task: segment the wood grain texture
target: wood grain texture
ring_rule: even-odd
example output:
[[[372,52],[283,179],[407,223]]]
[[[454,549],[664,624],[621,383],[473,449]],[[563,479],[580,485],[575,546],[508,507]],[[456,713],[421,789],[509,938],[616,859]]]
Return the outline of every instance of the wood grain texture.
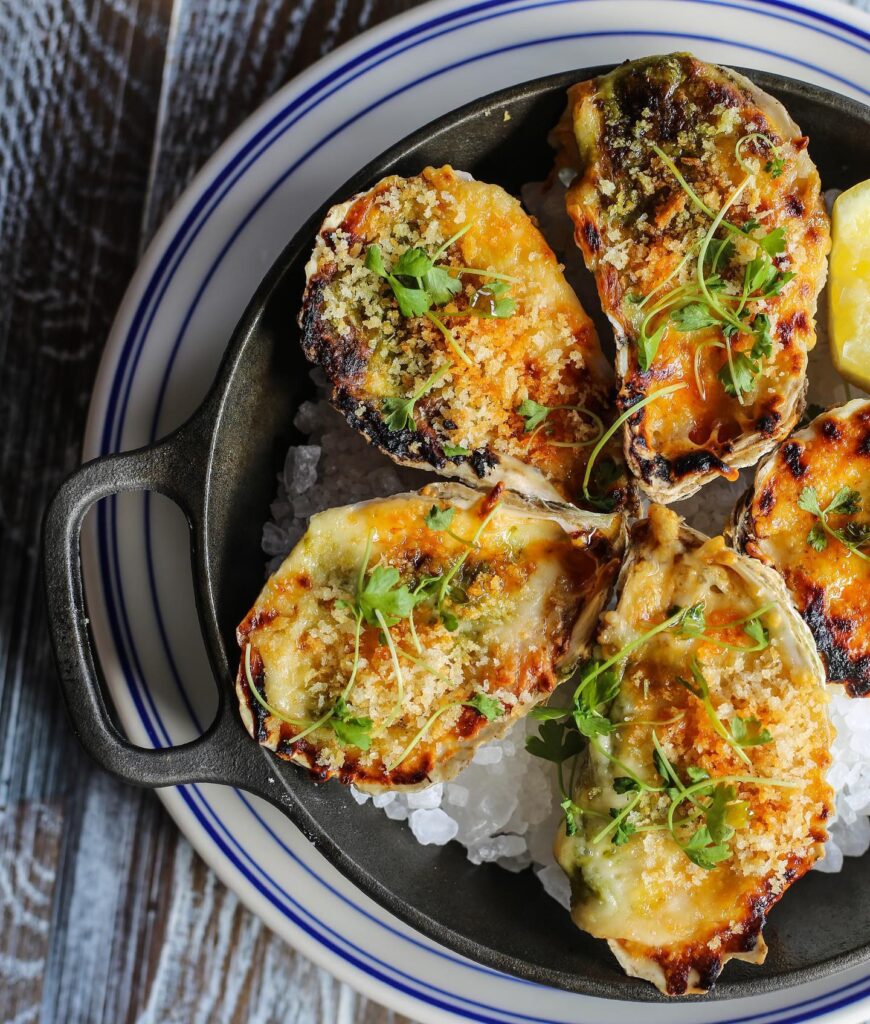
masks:
[[[0,563],[3,585],[0,595],[0,1021],[74,1024],[271,1022],[369,1024],[405,1021],[362,999],[274,937],[200,861],[152,794],[126,787],[93,769],[68,730],[48,645],[38,569],[39,527],[44,506],[62,476],[78,464],[85,416],[98,360],[120,299],[145,244],[173,201],[223,138],[276,89],[312,61],[366,27],[412,5],[406,0],[358,3],[351,0],[174,0],[0,0]]]
[[[46,501],[63,475],[77,465],[87,405],[99,357],[120,299],[142,250],[178,195],[220,142],[285,81],[360,31],[416,4],[414,0],[0,0],[0,579],[0,1021],[70,1024],[273,1024],[410,1024],[404,1019],[358,996],[294,952],[251,915],[196,856],[153,794],[123,786],[92,768],[67,728],[48,647],[38,571],[39,524]]]

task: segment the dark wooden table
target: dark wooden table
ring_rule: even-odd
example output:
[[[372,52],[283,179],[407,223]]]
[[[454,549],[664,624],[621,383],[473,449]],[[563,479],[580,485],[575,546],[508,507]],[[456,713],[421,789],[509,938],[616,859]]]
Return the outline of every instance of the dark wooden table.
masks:
[[[271,1022],[366,1024],[406,1021],[356,995],[278,940],[224,888],[181,836],[153,793],[122,786],[93,768],[70,734],[55,681],[38,573],[39,526],[46,501],[62,477],[77,465],[92,381],[118,303],[148,240],[188,181],[220,142],[258,105],[306,66],[371,25],[414,5],[414,0],[0,0],[0,547],[0,1021],[76,1024]]]
[[[0,572],[0,1021],[76,1024],[268,1022],[387,1022],[395,1016],[357,996],[274,937],[199,860],[152,793],[122,786],[93,768],[68,730],[49,649],[38,568],[39,527],[45,503],[63,475],[77,466],[87,406],[100,355],[119,302],[145,245],[181,191],[221,141],[258,105],[309,64],[368,27],[414,5],[410,0],[0,0]]]

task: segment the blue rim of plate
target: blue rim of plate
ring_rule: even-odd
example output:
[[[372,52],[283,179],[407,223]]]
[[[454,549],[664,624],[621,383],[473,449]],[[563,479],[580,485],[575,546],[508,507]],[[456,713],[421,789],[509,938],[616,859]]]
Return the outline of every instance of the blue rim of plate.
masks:
[[[483,22],[532,9],[576,5],[587,0],[539,0],[529,4],[511,0],[488,0],[459,8],[396,33],[325,74],[280,110],[217,171],[167,245],[137,304],[115,369],[100,444],[101,454],[119,449],[136,369],[155,314],[188,249],[229,190],[278,139],[325,100],[371,70],[432,39]],[[197,785],[177,789],[193,816],[229,862],[281,913],[326,949],[378,981],[431,1006],[489,1024],[515,1020],[557,1024],[562,1022],[505,1011],[422,982],[377,958],[341,936],[294,900],[243,848],[225,826]],[[126,608],[119,568],[116,504],[113,499],[98,506],[99,565],[110,628],[128,689],[146,734],[155,747],[172,745],[169,734],[145,682]],[[870,96],[870,91],[821,67],[792,56],[736,40],[690,33],[625,30],[565,33],[503,46],[445,66],[403,86],[407,89],[466,65],[519,49],[582,38],[643,36],[719,43],[782,58]],[[357,112],[324,136],[280,175],[241,219],[204,277],[182,321],[163,374],[151,427],[151,441],[155,440],[167,383],[193,313],[216,269],[242,230],[280,185],[327,142],[398,93],[398,89]],[[823,12],[778,0],[754,0],[754,5],[717,0],[687,0],[694,4],[735,9],[790,22],[870,54],[870,32]],[[859,981],[787,1007],[729,1019],[730,1024],[764,1021],[793,1024],[854,1004],[870,995],[870,982]],[[235,791],[246,808],[282,850],[318,882],[357,911],[404,940],[464,967],[529,987],[534,983],[491,970],[401,932],[343,895],[294,854],[264,820],[244,793]],[[202,728],[187,696],[169,644],[157,595],[153,569],[150,500],[146,493],[145,542],[151,600],[165,654],[179,693],[195,727]],[[766,11],[764,7],[801,14],[808,21]],[[387,968],[405,981],[383,973]]]

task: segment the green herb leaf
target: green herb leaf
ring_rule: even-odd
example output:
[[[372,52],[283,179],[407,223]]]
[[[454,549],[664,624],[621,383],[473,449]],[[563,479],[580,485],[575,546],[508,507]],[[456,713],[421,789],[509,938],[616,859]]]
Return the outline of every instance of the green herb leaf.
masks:
[[[416,403],[434,387],[446,374],[450,368],[449,364],[445,364],[435,370],[419,389],[407,398],[393,397],[388,397],[383,400],[382,407],[385,414],[384,421],[388,428],[393,431],[408,430],[416,430],[416,424],[414,418],[414,410]]]
[[[411,613],[417,601],[406,586],[400,585],[400,573],[394,566],[376,566],[366,581],[358,597],[358,607],[361,615],[369,625],[380,625],[375,614],[378,610],[388,626],[393,626]]]
[[[705,770],[693,765],[689,765],[686,769],[686,773],[691,781],[691,782],[696,783],[710,779],[709,773]]]
[[[838,535],[842,533],[842,540],[847,546],[860,547],[865,546],[870,540],[870,523],[862,523],[850,522],[844,527],[842,531],[837,531]]]
[[[415,278],[420,278],[432,269],[432,261],[424,249],[417,247],[408,249],[400,255],[393,266],[392,273],[397,276],[405,276]]]
[[[489,721],[492,721],[504,714],[504,706],[500,700],[482,692],[476,692],[469,700],[464,702],[464,705],[475,710]]]
[[[525,421],[524,428],[526,432],[530,432],[546,420],[550,411],[549,407],[540,404],[530,399],[526,399],[517,407],[516,411]]]
[[[579,820],[582,815],[582,810],[572,801],[570,797],[566,797],[560,805],[564,813],[566,833],[569,837],[576,835],[579,827]]]
[[[700,638],[704,633],[706,629],[706,620],[704,603],[700,602],[687,608],[683,617],[679,623],[679,632],[683,635],[694,638]]]
[[[627,817],[623,817],[619,822],[611,838],[611,843],[615,846],[620,846],[625,845],[636,832],[636,827],[629,821]],[[622,811],[611,807],[610,812],[611,817],[616,819]]]
[[[433,304],[438,305],[443,305],[451,300],[454,296],[462,291],[462,284],[459,278],[453,276],[445,269],[433,266],[422,276],[423,284],[430,297]]]
[[[447,444],[443,444],[442,448],[444,455],[448,458],[452,458],[469,456],[471,452],[469,449],[462,446],[455,446]]]
[[[828,540],[823,527],[820,523],[816,523],[810,530],[807,535],[806,542],[809,546],[818,552],[822,552],[827,548]]]
[[[717,375],[726,393],[734,398],[741,394],[745,394],[753,389],[759,370],[757,363],[743,352],[733,353],[732,361],[733,365],[733,375],[731,365],[726,362],[719,371]]]
[[[828,516],[832,514],[843,515],[853,515],[859,512],[862,506],[861,493],[844,485],[838,490],[824,510],[820,508],[817,492],[813,487],[804,487],[798,499],[798,506],[816,517],[817,521],[807,535],[806,541],[809,546],[820,552],[826,549],[829,536],[833,537],[859,558],[870,561],[870,556],[860,550],[870,538],[870,524],[849,523],[839,529],[833,529],[828,523]]]
[[[780,294],[784,286],[796,276],[795,272],[777,272],[770,281],[763,292],[763,297],[767,297],[776,296]]]
[[[387,279],[389,275],[384,266],[382,254],[380,246],[376,244],[372,244],[366,252],[365,263],[366,268],[373,272],[382,278]]]
[[[667,327],[667,319],[660,326],[652,335],[648,336],[641,332],[638,338],[638,362],[641,370],[644,372],[648,371],[654,359],[661,341]]]
[[[764,727],[759,719],[755,717],[744,719],[738,716],[731,719],[729,725],[734,742],[742,747],[762,745],[772,742],[772,734]]]
[[[457,616],[451,611],[442,608],[440,611],[440,617],[443,625],[448,632],[454,632],[457,630],[459,623]]]
[[[328,721],[340,742],[357,747],[362,750],[370,750],[372,721],[369,717],[356,717],[352,716],[343,698],[339,698],[334,707],[332,716]]]
[[[765,171],[774,178],[780,177],[784,170],[784,161],[780,156],[775,156],[765,164]]]
[[[479,288],[471,298],[471,307],[477,315],[485,319],[510,317],[516,310],[516,303],[513,298],[504,294],[509,286],[507,282],[501,281],[493,281]]]
[[[613,788],[616,793],[621,795],[628,792],[637,791],[641,788],[636,780],[626,776],[620,776],[613,779]]]
[[[812,487],[804,487],[799,496],[797,504],[801,509],[819,517],[822,515],[816,490]]]
[[[861,497],[860,492],[846,486],[842,486],[838,491],[825,510],[825,514],[835,514],[852,515],[860,511],[861,505]]]
[[[683,333],[701,330],[707,327],[718,325],[719,321],[716,317],[712,316],[709,307],[699,302],[693,302],[671,312],[670,318],[679,332]]]
[[[391,275],[389,280],[401,314],[407,318],[421,317],[431,309],[433,303],[427,291],[423,289],[414,287],[408,287],[402,284]]]
[[[760,617],[751,617],[743,626],[744,632],[753,640],[760,650],[766,648],[769,644],[769,632],[761,621]]]
[[[433,505],[425,517],[426,526],[435,531],[449,530],[455,517],[456,509],[450,506],[443,508]]]
[[[768,256],[772,257],[780,254],[785,251],[786,245],[786,231],[784,227],[780,226],[773,229],[765,235],[756,239],[757,243]]]
[[[539,706],[532,709],[529,714],[531,718],[542,721],[564,719],[572,712],[569,708],[562,708],[547,706]]]
[[[573,722],[569,719],[565,723],[552,720],[541,722],[538,735],[526,737],[526,750],[532,755],[556,764],[560,764],[581,752],[584,747],[584,739],[573,726]]]
[[[698,829],[687,843],[682,845],[682,849],[692,862],[706,870],[712,870],[720,863],[731,858],[732,852],[727,845],[714,843],[709,831],[705,825]]]
[[[735,830],[727,821],[727,816],[730,803],[736,800],[736,790],[732,785],[718,784],[713,788],[710,802],[706,805],[704,815],[707,829],[713,843],[724,843],[732,838]]]
[[[391,431],[416,430],[416,424],[413,416],[413,412],[416,399],[412,397],[407,399],[401,399],[397,397],[388,397],[383,400],[384,422]]]
[[[770,333],[770,322],[769,318],[766,314],[760,313],[755,316],[752,326],[755,337],[754,343],[751,352],[751,359],[758,360],[768,357],[772,354],[773,343]]]
[[[728,238],[719,240],[715,239],[711,240],[705,255],[705,273],[708,265],[711,272],[714,267],[718,268],[727,267],[733,257],[735,250],[734,243]],[[710,277],[706,282],[709,290],[710,284]],[[748,225],[744,230],[749,230]]]

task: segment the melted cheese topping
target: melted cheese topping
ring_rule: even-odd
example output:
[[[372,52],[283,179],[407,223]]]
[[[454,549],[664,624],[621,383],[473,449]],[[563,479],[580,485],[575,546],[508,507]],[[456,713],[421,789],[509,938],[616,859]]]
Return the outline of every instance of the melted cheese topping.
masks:
[[[735,830],[730,858],[709,871],[693,863],[677,845],[665,824],[669,800],[663,791],[644,793],[630,820],[638,831],[623,845],[594,840],[613,809],[622,809],[635,794],[617,795],[612,782],[626,770],[592,748],[573,800],[586,811],[577,837],[558,836],[557,857],[572,881],[574,922],[594,936],[609,939],[623,965],[674,994],[707,988],[731,955],[763,957],[759,938],[766,911],[821,855],[833,798],[824,776],[830,760],[826,697],[819,665],[809,637],[774,575],[724,547],[722,537],[710,541],[683,527],[677,516],[654,504],[648,521],[635,524],[630,564],[615,611],[604,613],[598,642],[608,657],[667,617],[673,608],[704,603],[708,627],[738,622],[773,600],[778,606],[763,617],[771,639],[765,650],[744,654],[666,630],[630,654],[618,696],[608,715],[619,728],[599,741],[604,749],[652,787],[663,787],[653,759],[653,730],[669,760],[687,785],[690,767],[704,770],[713,778],[735,775],[791,781],[798,788],[780,788],[736,781],[737,799],[745,802],[749,817]],[[709,686],[711,701],[721,721],[757,718],[773,737],[771,743],[744,748],[752,763],[749,768],[716,730],[703,705],[679,680],[691,677],[691,657],[697,658]],[[716,631],[717,638],[737,646],[752,645],[739,624]],[[685,841],[699,822],[693,821],[683,835]],[[683,803],[678,818],[691,809]]]
[[[781,106],[739,76],[679,53],[623,64],[608,76],[575,85],[569,92],[567,112],[555,135],[562,148],[559,162],[574,164],[580,174],[568,192],[567,205],[586,264],[594,271],[602,304],[616,331],[621,405],[625,408],[663,384],[684,383],[685,387],[665,401],[651,403],[626,425],[626,445],[630,460],[651,496],[666,501],[685,496],[715,474],[736,479],[736,467],[750,464],[790,431],[800,413],[808,350],[815,344],[815,301],[824,281],[830,238],[817,172],[806,152],[807,142]],[[786,250],[773,259],[777,270],[796,274],[779,295],[748,304],[752,317],[762,312],[770,318],[773,350],[743,405],[727,393],[718,375],[728,362],[720,326],[679,333],[666,308],[648,325],[648,334],[665,323],[665,331],[648,372],[640,370],[636,345],[644,317],[676,287],[694,282],[700,243],[712,220],[692,202],[670,169],[652,149],[654,142],[673,158],[680,173],[710,210],[717,212],[748,176],[748,183],[726,216],[740,228],[755,220],[759,237],[780,226],[786,229]],[[759,252],[750,240],[737,236],[735,252],[727,265],[717,265],[725,296],[741,295],[745,267]],[[756,172],[749,177],[734,155],[738,139],[760,132],[776,147],[783,166],[778,176],[765,169],[772,154],[766,143],[750,139],[741,146],[741,156]],[[755,337],[742,332],[731,339],[733,353],[750,353]]]
[[[457,628],[448,629],[431,600],[417,606],[414,613],[415,638],[408,617],[389,628],[398,655],[404,690],[401,701],[392,653],[380,628],[363,623],[355,684],[346,699],[350,715],[373,722],[369,751],[341,743],[328,723],[294,743],[302,728],[263,711],[250,693],[243,656],[237,685],[248,727],[280,755],[304,763],[323,779],[337,774],[343,781],[376,788],[416,785],[456,772],[475,746],[546,697],[576,662],[615,577],[621,548],[619,519],[586,516],[569,509],[562,515],[509,495],[501,498],[474,548],[468,546],[499,494],[484,497],[460,485],[443,486],[314,515],[307,533],[269,581],[239,630],[239,644],[252,649],[253,680],[269,705],[287,719],[311,722],[330,711],[353,673],[355,637],[353,602],[369,536],[373,540],[366,580],[376,567],[394,567],[412,592],[424,578],[444,576],[465,556],[451,583],[444,607],[458,618]],[[449,532],[430,529],[424,520],[434,501],[442,508],[445,500],[457,509]],[[480,693],[500,701],[504,713],[489,724],[481,713],[461,704]],[[389,768],[434,713],[446,707],[420,743],[393,771]]]
[[[477,182],[444,166],[407,179],[393,177],[329,212],[307,269],[308,283],[301,320],[307,355],[323,364],[333,386],[335,402],[353,424],[401,462],[430,464],[446,474],[501,479],[511,472],[510,486],[529,492],[576,500],[588,456],[599,432],[593,416],[612,417],[612,374],[602,355],[594,326],[564,277],[556,257],[519,202],[498,186]],[[365,267],[367,247],[378,243],[388,270],[409,247],[421,247],[431,254],[464,226],[469,229],[438,258],[439,266],[476,268],[506,276],[517,311],[501,319],[466,315],[469,308],[491,309],[474,294],[494,279],[464,271],[461,292],[448,304],[434,309],[470,361],[466,364],[432,321],[402,316],[388,284]],[[415,406],[415,431],[391,431],[384,423],[383,400],[415,394],[435,370],[450,369]],[[550,415],[545,428],[530,435],[516,409],[526,398],[550,407],[582,405],[587,412],[559,408]],[[445,456],[444,445],[467,449],[468,456]]]
[[[870,401],[861,399],[822,415],[784,444],[758,472],[752,497],[738,530],[745,551],[775,568],[781,573],[797,606],[812,631],[831,680],[844,683],[852,696],[870,696],[870,561],[864,560],[829,535],[825,549],[819,552],[807,543],[807,537],[818,518],[799,507],[798,500],[805,487],[815,488],[822,510],[843,486],[856,490],[861,498],[861,509],[854,515],[833,514],[828,518],[831,528],[837,530],[851,522],[866,523],[870,512]]]

